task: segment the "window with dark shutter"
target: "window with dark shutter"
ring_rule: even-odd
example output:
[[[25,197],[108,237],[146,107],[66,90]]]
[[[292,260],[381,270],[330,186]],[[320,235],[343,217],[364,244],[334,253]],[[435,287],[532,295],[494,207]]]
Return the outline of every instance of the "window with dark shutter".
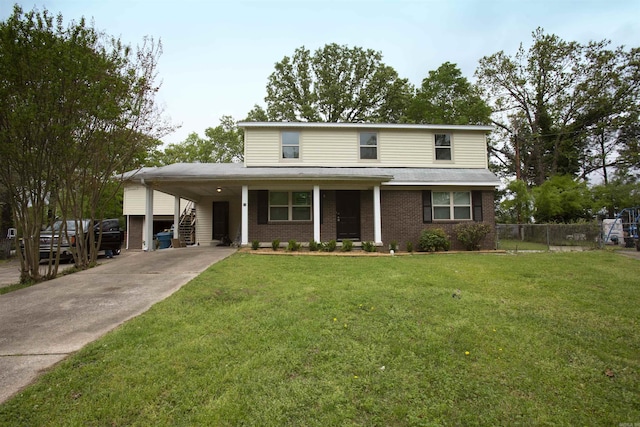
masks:
[[[423,223],[432,223],[432,211],[431,190],[423,190],[422,193],[423,216]]]
[[[483,221],[483,217],[482,196],[482,191],[472,191],[473,214],[473,219],[479,222]]]
[[[269,216],[269,194],[267,190],[259,190],[257,193],[257,224],[267,224]]]

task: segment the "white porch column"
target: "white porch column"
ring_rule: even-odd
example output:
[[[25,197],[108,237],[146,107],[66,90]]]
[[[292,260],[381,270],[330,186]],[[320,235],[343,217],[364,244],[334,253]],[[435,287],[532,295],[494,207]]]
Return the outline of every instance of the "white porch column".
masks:
[[[145,232],[143,236],[144,241],[143,248],[149,251],[155,251],[155,246],[153,240],[153,210],[154,192],[153,188],[145,184],[146,195],[145,214]]]
[[[174,206],[174,221],[173,238],[178,240],[179,236],[179,231],[180,213],[181,215],[180,208],[180,197],[176,196],[175,195]]]
[[[242,189],[242,194],[241,199],[242,199],[241,222],[241,245],[248,245],[248,228],[249,220],[248,216],[249,211],[248,200],[248,186],[243,184]]]
[[[313,208],[314,230],[314,242],[321,242],[321,230],[320,226],[321,210],[320,212],[321,206],[321,200],[320,189],[319,185],[314,185],[313,190]]]
[[[374,218],[374,238],[375,244],[380,245],[382,244],[381,231],[381,209],[380,190],[380,186],[374,186],[373,191],[373,196]]]

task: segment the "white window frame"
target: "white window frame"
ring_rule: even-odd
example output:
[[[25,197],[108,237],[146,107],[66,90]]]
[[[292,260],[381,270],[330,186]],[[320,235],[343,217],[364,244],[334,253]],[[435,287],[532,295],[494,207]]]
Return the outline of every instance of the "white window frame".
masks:
[[[369,131],[358,132],[358,156],[360,161],[374,161],[374,162],[379,160],[379,136],[377,132]],[[375,158],[363,158],[362,153],[363,147],[368,149],[375,148]],[[375,140],[376,144],[374,145],[369,145],[363,144],[363,135],[371,135],[375,136]],[[368,141],[368,137],[367,139],[364,141]]]
[[[272,191],[269,191],[268,204],[269,222],[308,222],[313,220],[312,192],[304,190],[300,191],[285,191],[276,190]],[[271,200],[271,193],[286,193],[288,201],[286,205],[282,204],[278,204],[272,205]],[[283,208],[287,207],[287,219],[273,219],[271,214],[272,208]],[[306,208],[309,212],[309,217],[304,219],[293,219],[293,213],[295,208]],[[294,193],[306,193],[308,196],[308,204],[304,205],[294,204]]]
[[[282,131],[280,135],[280,161],[299,161],[301,157],[301,146],[300,139],[301,141],[301,136],[299,131]],[[290,148],[292,147],[297,147],[297,157],[285,157],[285,148]],[[297,144],[285,143],[285,134],[293,135],[297,135]]]
[[[432,219],[434,222],[439,221],[472,221],[473,207],[471,191],[432,191],[431,195],[432,199]],[[436,193],[446,193],[449,197],[449,205],[440,204],[436,204]],[[456,193],[463,193],[468,195],[469,204],[455,204],[455,197]],[[436,218],[436,208],[444,208],[448,206],[449,214],[448,218]],[[463,208],[468,209],[468,218],[456,218],[456,208]]]
[[[453,135],[450,133],[434,133],[434,160],[437,162],[453,162]],[[440,145],[442,146],[437,145],[438,137],[441,135],[448,139],[449,145]],[[444,152],[448,151],[449,155],[449,159],[438,159],[438,152]]]

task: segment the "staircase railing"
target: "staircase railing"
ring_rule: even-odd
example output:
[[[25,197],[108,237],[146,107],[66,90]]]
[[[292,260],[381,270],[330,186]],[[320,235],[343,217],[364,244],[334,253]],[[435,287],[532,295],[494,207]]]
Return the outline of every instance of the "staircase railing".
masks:
[[[188,245],[193,244],[195,240],[196,212],[195,205],[192,201],[188,201],[180,217],[178,232],[179,232],[179,237],[181,241]]]

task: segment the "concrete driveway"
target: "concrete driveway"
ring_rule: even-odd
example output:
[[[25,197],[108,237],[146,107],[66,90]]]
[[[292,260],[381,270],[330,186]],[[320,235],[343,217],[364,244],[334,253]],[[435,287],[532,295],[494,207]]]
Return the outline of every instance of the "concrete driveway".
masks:
[[[235,249],[227,247],[208,247],[201,246],[162,250],[150,253],[142,252],[126,252],[112,259],[101,259],[98,267],[59,278],[0,296],[0,404],[32,382],[41,372],[128,320],[148,310],[153,304],[166,298],[214,263],[234,253]],[[10,264],[0,268],[11,268]]]

